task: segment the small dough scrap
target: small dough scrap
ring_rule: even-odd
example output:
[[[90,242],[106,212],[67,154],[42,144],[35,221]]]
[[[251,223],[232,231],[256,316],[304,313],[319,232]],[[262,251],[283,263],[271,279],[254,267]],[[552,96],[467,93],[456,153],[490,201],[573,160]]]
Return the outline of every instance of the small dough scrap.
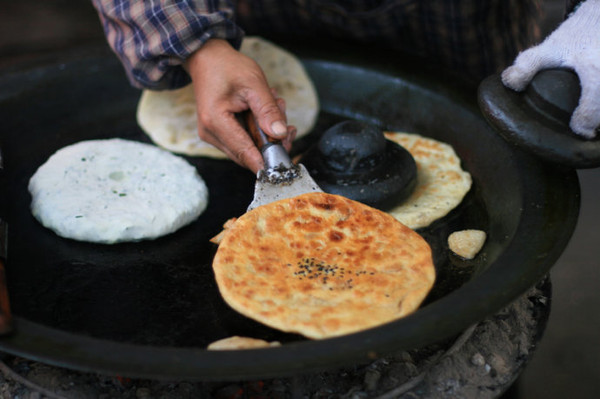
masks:
[[[465,259],[473,259],[482,248],[486,240],[487,236],[485,232],[481,230],[469,229],[452,233],[448,238],[448,244],[451,251]]]
[[[282,346],[278,341],[269,342],[261,339],[257,339],[248,337],[237,336],[234,336],[218,340],[208,345],[207,350],[231,350],[248,349],[252,349]]]
[[[229,230],[234,225],[237,218],[234,217],[229,219],[223,224],[223,230],[209,240],[212,243],[219,245],[223,238],[228,228]]]

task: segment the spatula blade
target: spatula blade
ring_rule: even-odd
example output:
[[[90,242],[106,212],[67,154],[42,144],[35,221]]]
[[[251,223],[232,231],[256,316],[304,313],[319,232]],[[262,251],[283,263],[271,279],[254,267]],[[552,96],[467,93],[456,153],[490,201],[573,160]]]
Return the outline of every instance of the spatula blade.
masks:
[[[290,198],[303,194],[311,192],[324,192],[309,174],[306,168],[301,164],[297,164],[297,175],[288,180],[274,182],[273,179],[269,179],[264,176],[259,176],[256,181],[255,188],[254,198],[247,210],[249,211],[259,206],[283,199]]]

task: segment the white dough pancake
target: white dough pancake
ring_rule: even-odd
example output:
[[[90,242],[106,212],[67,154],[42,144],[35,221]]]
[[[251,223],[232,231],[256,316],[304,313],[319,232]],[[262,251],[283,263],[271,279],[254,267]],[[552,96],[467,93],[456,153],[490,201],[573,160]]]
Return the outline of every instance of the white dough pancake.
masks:
[[[208,192],[206,185],[193,166],[184,159],[150,144],[120,139],[83,141],[60,149],[47,160],[35,173],[29,181],[29,190],[32,196],[31,211],[42,224],[60,236],[77,240],[107,244],[156,238],[175,231],[196,219],[207,208]]]
[[[201,140],[198,135],[196,106],[192,84],[176,90],[160,91],[144,90],[138,104],[137,119],[139,125],[157,145],[174,152],[192,156],[207,156],[217,158],[226,158],[225,154],[215,147]],[[257,62],[265,73],[269,86],[276,89],[279,97],[285,99],[288,124],[293,125],[297,128],[297,138],[307,134],[314,126],[319,110],[319,103],[315,87],[298,58],[291,53],[276,45],[259,37],[245,37],[239,51]]]

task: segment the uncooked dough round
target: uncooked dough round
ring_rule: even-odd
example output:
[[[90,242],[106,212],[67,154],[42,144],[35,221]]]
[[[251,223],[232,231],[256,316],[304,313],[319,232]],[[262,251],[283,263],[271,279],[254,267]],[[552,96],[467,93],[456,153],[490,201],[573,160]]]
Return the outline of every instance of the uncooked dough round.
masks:
[[[29,190],[32,196],[31,211],[38,221],[60,236],[77,240],[107,244],[156,238],[175,231],[196,219],[208,205],[208,189],[196,169],[184,159],[150,144],[120,139],[83,141],[60,149],[41,166],[30,179]]]

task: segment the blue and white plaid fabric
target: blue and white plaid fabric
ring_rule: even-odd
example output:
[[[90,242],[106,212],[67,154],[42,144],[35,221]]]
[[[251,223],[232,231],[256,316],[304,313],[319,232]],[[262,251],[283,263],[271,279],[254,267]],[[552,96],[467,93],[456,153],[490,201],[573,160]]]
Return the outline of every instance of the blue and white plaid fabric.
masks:
[[[317,0],[241,0],[237,1],[199,0],[93,0],[102,21],[108,41],[121,60],[134,86],[155,89],[178,88],[190,82],[182,66],[183,61],[210,38],[228,39],[237,49],[245,33],[255,35],[272,35],[294,32],[313,39],[330,38],[344,40],[363,45],[376,45],[423,57],[431,62],[475,80],[480,79],[509,65],[517,54],[540,40],[539,20],[541,16],[540,0],[351,0],[339,1]]]
[[[244,33],[233,21],[234,7],[230,1],[190,0],[93,0],[94,5],[98,11],[108,42],[123,64],[131,82],[136,88],[167,89],[181,87],[191,80],[181,65],[184,60],[211,38],[227,39],[237,48],[240,44]]]

